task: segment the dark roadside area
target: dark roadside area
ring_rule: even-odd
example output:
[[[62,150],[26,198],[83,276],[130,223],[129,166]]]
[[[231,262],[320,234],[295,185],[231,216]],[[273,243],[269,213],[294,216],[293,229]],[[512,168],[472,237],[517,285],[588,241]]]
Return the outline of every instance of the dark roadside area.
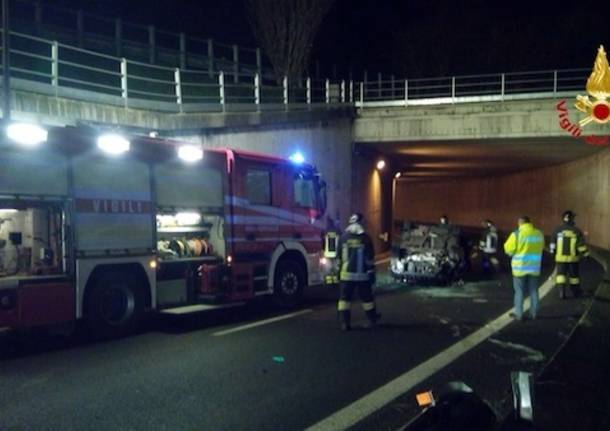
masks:
[[[350,429],[358,431],[372,429],[395,431],[400,429],[421,411],[415,400],[415,394],[429,390],[438,391],[448,382],[462,381],[472,388],[478,396],[485,400],[501,418],[512,412],[512,396],[510,386],[510,372],[519,370],[533,373],[535,378],[534,411],[536,430],[610,430],[607,411],[610,404],[610,343],[608,337],[610,330],[610,286],[603,281],[609,279],[606,267],[602,268],[598,261],[603,261],[600,255],[599,259],[587,259],[582,264],[584,296],[578,299],[559,300],[555,287],[543,301],[538,321],[515,322],[418,385]],[[543,269],[542,281],[551,278],[552,264]],[[510,276],[506,273],[504,283],[510,284]]]
[[[592,299],[590,308],[583,316],[564,346],[545,368],[537,379],[535,387],[535,421],[541,430],[580,430],[603,431],[610,430],[610,265],[610,252],[595,250],[595,258],[604,264],[605,273],[602,281]]]

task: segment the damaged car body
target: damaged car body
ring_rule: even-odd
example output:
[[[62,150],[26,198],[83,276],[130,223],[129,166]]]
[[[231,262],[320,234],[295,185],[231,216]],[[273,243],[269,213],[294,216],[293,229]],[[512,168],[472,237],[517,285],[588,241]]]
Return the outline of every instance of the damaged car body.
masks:
[[[391,273],[394,279],[404,283],[413,284],[439,283],[446,284],[457,280],[466,269],[465,252],[462,241],[460,228],[449,225],[428,225],[405,221],[402,225],[401,233],[393,245],[390,266]]]

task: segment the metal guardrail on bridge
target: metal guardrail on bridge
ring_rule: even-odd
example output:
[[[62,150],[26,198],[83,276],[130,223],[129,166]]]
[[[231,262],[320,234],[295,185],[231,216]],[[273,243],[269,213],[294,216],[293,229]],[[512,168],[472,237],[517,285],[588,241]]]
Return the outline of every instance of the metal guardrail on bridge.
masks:
[[[429,78],[405,80],[385,79],[358,83],[358,87],[355,98],[355,105],[360,108],[371,107],[381,107],[449,104],[486,101],[496,101],[553,97],[562,97],[584,89],[590,69],[557,70],[458,76],[438,78]]]
[[[11,80],[13,88],[74,99],[81,99],[120,106],[170,112],[216,112],[239,111],[323,109],[333,106],[352,105],[360,108],[373,107],[445,104],[564,96],[584,89],[589,69],[579,69],[463,76],[406,80],[381,80],[364,82],[303,79],[290,81],[286,76],[280,82],[260,74],[229,72],[231,79],[222,71],[214,72],[210,78],[210,71],[167,67],[121,58],[18,32],[11,32],[10,42]]]
[[[309,78],[295,82],[285,77],[279,82],[257,73],[230,73],[230,80],[224,71],[214,72],[211,79],[209,71],[165,67],[104,54],[18,32],[10,32],[10,67],[12,88],[77,99],[94,100],[121,106],[175,112],[247,110],[251,111],[266,110],[309,109],[349,103],[345,81],[315,80]]]

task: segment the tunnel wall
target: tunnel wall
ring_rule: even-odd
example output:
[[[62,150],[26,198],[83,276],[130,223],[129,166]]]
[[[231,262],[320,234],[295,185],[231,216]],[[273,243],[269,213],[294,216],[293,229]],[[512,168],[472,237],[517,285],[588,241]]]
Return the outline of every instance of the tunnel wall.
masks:
[[[561,221],[561,213],[568,208],[577,213],[576,223],[585,233],[590,244],[610,249],[610,147],[592,156],[562,165],[502,176],[481,178],[413,183],[398,180],[396,188],[395,219],[409,219],[436,223],[441,213],[447,213],[452,223],[468,226],[479,226],[482,219],[489,218],[495,221],[500,230],[508,231],[515,228],[518,215],[528,214],[536,225],[548,236]]]

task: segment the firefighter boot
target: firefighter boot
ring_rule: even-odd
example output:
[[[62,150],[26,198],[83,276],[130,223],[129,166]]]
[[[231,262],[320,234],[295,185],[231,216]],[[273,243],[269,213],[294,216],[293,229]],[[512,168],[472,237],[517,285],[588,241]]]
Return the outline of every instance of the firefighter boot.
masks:
[[[351,329],[351,311],[349,310],[343,310],[338,312],[342,331],[350,331]]]
[[[368,310],[366,311],[366,315],[368,319],[368,321],[365,325],[366,328],[373,328],[376,326],[377,322],[381,317],[381,314],[377,312],[375,308],[371,309],[373,310]]]

